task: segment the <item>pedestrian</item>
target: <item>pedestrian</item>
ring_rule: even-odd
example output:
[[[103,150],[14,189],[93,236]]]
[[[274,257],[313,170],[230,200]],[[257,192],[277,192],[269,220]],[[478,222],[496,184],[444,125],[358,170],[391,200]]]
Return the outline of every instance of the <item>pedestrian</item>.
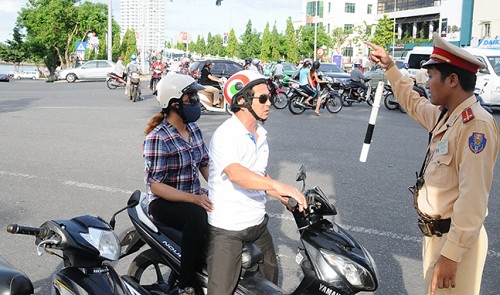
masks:
[[[429,75],[428,77],[427,69],[422,66],[428,61],[426,60],[422,60],[420,63],[420,69],[416,72],[415,76],[415,80],[416,86],[417,86],[423,89],[425,93],[427,98],[429,99],[429,94],[427,90],[426,83],[428,79]]]
[[[182,231],[182,245],[181,268],[178,280],[179,292],[174,294],[195,294],[195,288],[200,289],[197,285],[196,272],[202,268],[207,226],[207,211],[211,211],[213,207],[207,195],[207,191],[201,187],[199,178],[200,174],[207,180],[209,171],[208,166],[209,157],[202,133],[196,122],[200,116],[201,112],[196,92],[204,88],[191,77],[186,75],[171,73],[158,82],[158,92],[157,99],[161,106],[162,111],[152,117],[145,132],[147,134],[143,147],[143,154],[145,162],[145,173],[144,177],[149,204],[149,213],[155,221]]]
[[[240,274],[243,243],[252,241],[261,250],[263,259],[259,266],[259,272],[269,281],[277,284],[278,274],[276,255],[271,235],[267,227],[268,217],[265,210],[266,196],[270,195],[286,205],[290,197],[296,199],[299,205],[299,210],[303,211],[306,202],[304,196],[298,189],[273,179],[267,173],[267,169],[269,150],[266,133],[261,123],[268,119],[270,108],[270,96],[266,77],[253,71],[243,70],[232,75],[225,84],[224,96],[231,101],[231,109],[234,114],[214,131],[210,144],[209,197],[213,204],[213,210],[208,213],[209,230],[208,247],[208,295],[232,295],[236,287]]]
[[[495,119],[477,102],[473,93],[478,69],[485,67],[479,60],[466,51],[449,43],[434,32],[434,48],[429,61],[422,66],[428,70],[429,78],[426,85],[431,94],[430,101],[412,90],[414,84],[413,80],[402,75],[383,47],[367,42],[373,49],[370,54],[370,59],[386,69],[386,76],[390,82],[398,101],[411,117],[429,131],[429,145],[416,183],[413,187],[414,205],[418,215],[418,225],[423,234],[423,267],[425,283],[425,294],[479,295],[483,270],[488,248],[487,235],[484,226],[484,220],[488,211],[487,207],[498,150],[498,129]]]

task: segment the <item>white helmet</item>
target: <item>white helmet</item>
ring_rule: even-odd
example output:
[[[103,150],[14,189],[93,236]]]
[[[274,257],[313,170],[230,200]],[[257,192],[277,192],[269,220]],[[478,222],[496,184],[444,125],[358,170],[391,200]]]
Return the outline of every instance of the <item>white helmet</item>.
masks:
[[[260,62],[261,61],[257,58],[255,58],[252,60],[252,64],[254,65],[258,65]]]
[[[238,100],[241,95],[246,89],[251,88],[256,85],[262,83],[267,83],[266,77],[254,71],[248,70],[244,70],[236,73],[231,76],[224,85],[223,93],[226,100],[231,106],[231,107],[238,106]],[[251,104],[251,100],[249,103]]]
[[[180,99],[184,93],[196,93],[197,91],[205,89],[202,85],[198,84],[191,76],[173,73],[169,73],[168,75],[160,80],[157,85],[157,100],[163,109],[168,107],[171,100],[174,99]]]

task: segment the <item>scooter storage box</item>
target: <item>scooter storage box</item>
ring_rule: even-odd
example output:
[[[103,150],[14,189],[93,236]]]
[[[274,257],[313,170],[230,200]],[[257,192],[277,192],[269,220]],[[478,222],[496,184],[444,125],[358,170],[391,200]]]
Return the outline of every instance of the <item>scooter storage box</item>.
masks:
[[[4,294],[8,295],[12,294],[19,295],[28,295],[34,293],[34,289],[32,283],[26,275],[22,272],[16,269],[11,265],[4,259],[0,256],[0,294]]]

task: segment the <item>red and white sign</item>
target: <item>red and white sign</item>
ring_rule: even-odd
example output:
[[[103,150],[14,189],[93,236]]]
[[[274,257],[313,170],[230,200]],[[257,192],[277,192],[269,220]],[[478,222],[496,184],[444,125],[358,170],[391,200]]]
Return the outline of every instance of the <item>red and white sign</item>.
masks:
[[[324,54],[324,50],[322,48],[318,48],[317,50],[317,54],[320,56],[323,56]]]

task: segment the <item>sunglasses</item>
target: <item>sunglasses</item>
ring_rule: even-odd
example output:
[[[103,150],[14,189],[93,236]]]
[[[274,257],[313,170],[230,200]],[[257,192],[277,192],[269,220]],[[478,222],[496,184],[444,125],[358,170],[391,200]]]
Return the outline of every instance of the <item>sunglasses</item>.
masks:
[[[269,99],[270,101],[270,95],[268,94],[263,94],[257,97],[253,97],[253,99],[258,99],[260,104],[265,104]]]

